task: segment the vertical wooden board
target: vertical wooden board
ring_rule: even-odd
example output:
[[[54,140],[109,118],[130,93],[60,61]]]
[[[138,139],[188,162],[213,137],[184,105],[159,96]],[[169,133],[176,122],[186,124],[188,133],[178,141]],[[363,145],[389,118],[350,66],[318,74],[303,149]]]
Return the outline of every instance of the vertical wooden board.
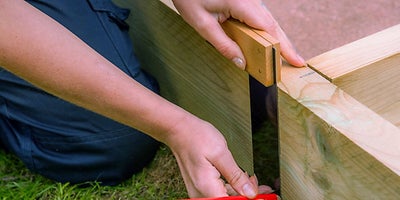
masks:
[[[239,165],[249,173],[253,173],[251,122],[248,74],[234,66],[230,61],[224,58],[209,44],[203,39],[188,25],[182,20],[180,16],[158,0],[136,1],[126,1],[118,0],[114,2],[124,7],[131,8],[132,12],[128,21],[136,52],[146,70],[157,78],[160,84],[162,96],[198,116],[212,123],[223,133],[228,142],[229,147]]]
[[[282,68],[282,80],[278,85],[279,136],[280,140],[280,156],[282,195],[283,199],[400,199],[400,193],[400,140],[400,130],[360,103],[312,70],[308,68],[296,68],[286,66]]]
[[[275,76],[275,83],[280,82],[281,80],[281,69],[282,61],[280,53],[281,51],[280,45],[279,41],[267,33],[267,32],[255,29],[253,29],[253,31],[267,41],[272,44],[273,48],[272,47],[273,51],[272,54],[274,55],[272,56],[273,62],[273,72]]]

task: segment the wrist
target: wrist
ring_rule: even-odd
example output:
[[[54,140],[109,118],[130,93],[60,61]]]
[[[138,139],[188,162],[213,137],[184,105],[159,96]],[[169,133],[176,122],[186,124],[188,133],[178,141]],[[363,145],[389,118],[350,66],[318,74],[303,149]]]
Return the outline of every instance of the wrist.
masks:
[[[180,117],[176,118],[176,119],[167,130],[164,135],[163,140],[162,142],[166,144],[168,146],[173,150],[179,148],[185,144],[191,143],[190,142],[190,138],[192,138],[196,131],[202,123],[206,122],[193,115],[188,112],[184,112]]]

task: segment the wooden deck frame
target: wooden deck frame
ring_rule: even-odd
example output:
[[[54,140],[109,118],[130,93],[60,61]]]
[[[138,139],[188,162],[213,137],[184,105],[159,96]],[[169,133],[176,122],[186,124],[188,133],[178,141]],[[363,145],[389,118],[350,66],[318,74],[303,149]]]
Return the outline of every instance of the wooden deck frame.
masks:
[[[275,72],[282,77],[278,84],[279,135],[280,144],[280,165],[283,199],[400,199],[400,145],[399,114],[400,90],[397,82],[399,75],[400,36],[399,25],[392,28],[318,56],[308,61],[310,67],[300,68],[285,66]],[[161,95],[202,118],[211,122],[224,134],[235,157],[242,168],[251,173],[253,169],[249,89],[248,74],[236,68],[205,41],[173,11],[158,0],[138,1],[122,1],[116,1],[123,6],[141,12],[133,12],[129,21],[137,52],[144,65],[145,69],[158,78],[161,88]]]
[[[400,71],[400,25],[386,30],[318,56],[308,61],[311,68],[298,69],[286,66],[282,68],[282,81],[278,84],[279,92],[278,96],[280,151],[280,165],[283,199],[301,199],[305,197],[309,199],[400,199],[400,141],[399,118],[400,86],[398,82]]]

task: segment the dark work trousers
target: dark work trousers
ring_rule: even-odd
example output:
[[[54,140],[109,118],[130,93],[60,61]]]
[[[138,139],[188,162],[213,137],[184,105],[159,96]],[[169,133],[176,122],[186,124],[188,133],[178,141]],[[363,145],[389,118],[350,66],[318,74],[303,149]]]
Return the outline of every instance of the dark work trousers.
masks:
[[[0,67],[0,144],[7,150],[18,156],[30,170],[54,180],[62,182],[81,183],[91,181],[99,181],[106,185],[112,185],[117,184],[138,172],[152,160],[159,146],[158,142],[146,135],[136,130],[62,100],[35,87],[5,70]],[[141,70],[140,65],[134,54],[132,44],[128,34],[129,27],[124,21],[129,14],[129,10],[119,8],[109,0],[36,0],[27,2],[39,9],[67,28],[95,50],[127,74],[151,90],[158,92],[157,82]]]

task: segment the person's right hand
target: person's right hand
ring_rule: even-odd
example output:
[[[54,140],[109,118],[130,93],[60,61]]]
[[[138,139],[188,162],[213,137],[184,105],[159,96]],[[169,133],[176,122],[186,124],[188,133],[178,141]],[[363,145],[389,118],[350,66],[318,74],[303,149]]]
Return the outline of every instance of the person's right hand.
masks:
[[[288,62],[294,66],[301,67],[305,65],[304,59],[297,53],[292,44],[278,23],[267,8],[263,0],[177,0],[173,0],[175,6],[185,21],[189,24],[204,38],[208,41],[223,55],[234,62],[239,67],[244,69],[246,64],[243,54],[239,46],[231,39],[227,36],[219,24],[230,18],[236,19],[254,28],[265,31],[268,33],[280,42],[281,49],[281,53]]]
[[[228,149],[226,141],[220,132],[212,125],[192,115],[188,115],[184,120],[171,129],[165,142],[171,149],[176,158],[188,192],[190,197],[218,197],[227,196],[228,192],[224,182],[221,176],[222,175],[231,187],[239,194],[250,198],[254,198],[258,192],[257,180],[254,176],[250,178],[247,174],[240,169],[234,160],[231,153]],[[265,192],[265,186],[263,186]]]

